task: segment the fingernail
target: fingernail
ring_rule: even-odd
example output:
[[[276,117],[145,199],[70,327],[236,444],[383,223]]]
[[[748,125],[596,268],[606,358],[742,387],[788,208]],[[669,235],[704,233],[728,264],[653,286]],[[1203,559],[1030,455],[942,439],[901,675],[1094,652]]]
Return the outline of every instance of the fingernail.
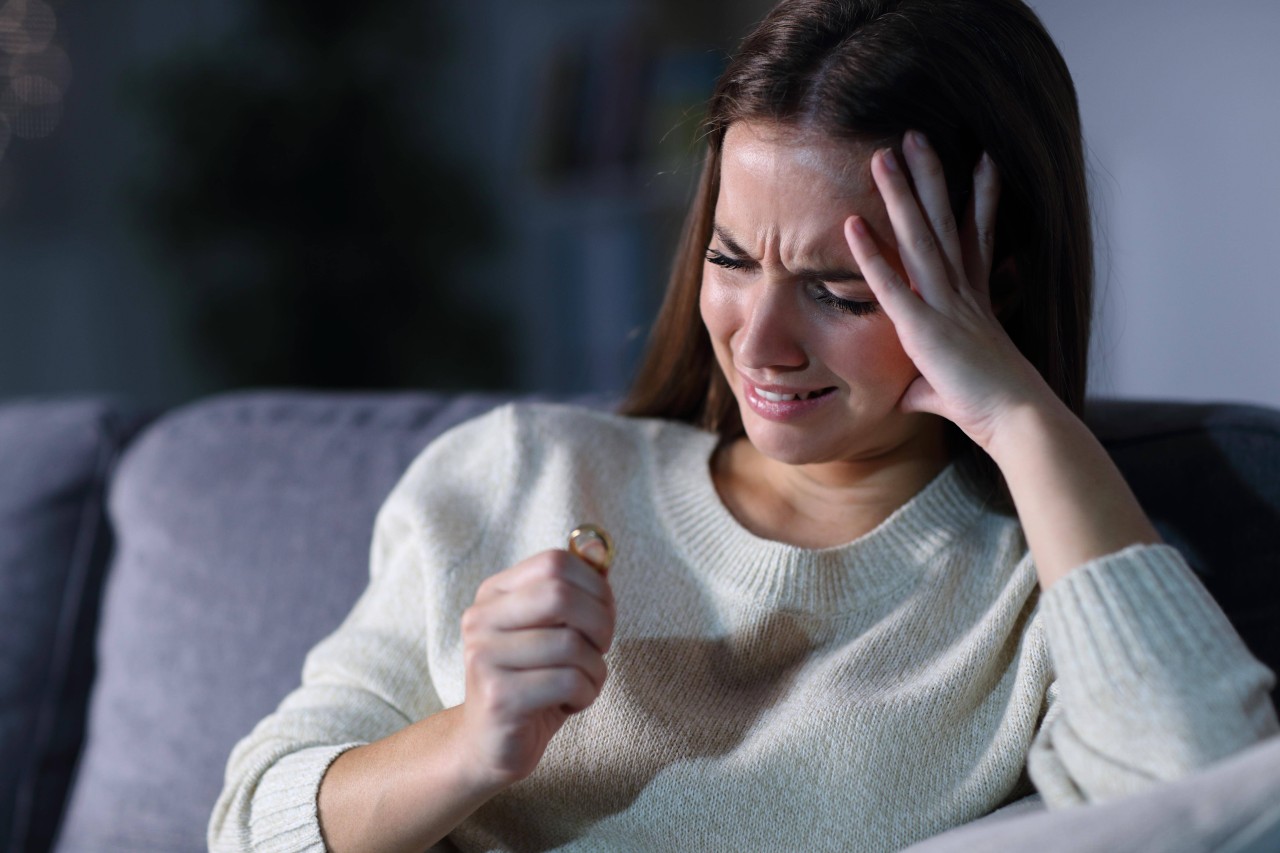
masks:
[[[929,150],[929,145],[928,140],[924,134],[918,131],[911,131],[910,134],[913,143],[921,150]]]
[[[598,567],[602,565],[606,559],[607,555],[607,550],[601,541],[593,539],[582,544],[579,549],[581,554],[587,561]]]
[[[852,227],[853,229],[859,236],[867,237],[868,232],[867,226],[861,217],[853,217]]]
[[[895,172],[899,171],[898,163],[892,149],[885,148],[882,152],[882,159],[888,169]]]

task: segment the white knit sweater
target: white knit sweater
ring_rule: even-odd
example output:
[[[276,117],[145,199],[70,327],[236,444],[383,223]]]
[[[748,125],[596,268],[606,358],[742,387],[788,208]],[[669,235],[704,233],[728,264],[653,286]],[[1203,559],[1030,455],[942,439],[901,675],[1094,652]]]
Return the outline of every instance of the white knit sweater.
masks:
[[[415,461],[382,507],[373,535],[371,584],[344,624],[309,655],[300,687],[235,748],[209,830],[214,850],[323,850],[315,807],[319,782],[329,763],[346,748],[376,740],[465,698],[459,619],[483,579],[540,550],[564,546],[568,530],[585,521],[600,523],[614,534],[619,550],[611,574],[619,614],[606,685],[596,703],[564,724],[533,775],[481,808],[449,837],[458,850],[894,850],[971,820],[1036,787],[1051,808],[1111,797],[1187,773],[1277,731],[1270,672],[1253,658],[1174,548],[1136,546],[1079,567],[1042,595],[1017,521],[983,509],[950,467],[872,532],[842,547],[813,551],[758,538],[739,525],[718,499],[709,470],[716,437],[683,424],[627,418],[558,406],[508,406],[445,434]]]

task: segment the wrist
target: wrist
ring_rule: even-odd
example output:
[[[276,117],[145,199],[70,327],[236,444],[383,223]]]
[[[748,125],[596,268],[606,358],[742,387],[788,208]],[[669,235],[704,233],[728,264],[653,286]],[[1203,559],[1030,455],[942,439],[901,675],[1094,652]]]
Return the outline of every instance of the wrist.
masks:
[[[1019,406],[1004,418],[989,451],[1002,472],[1030,548],[1042,588],[1047,589],[1078,566],[1131,545],[1156,543],[1161,540],[1107,452],[1086,425],[1059,400],[1052,404]]]
[[[471,747],[466,727],[465,703],[448,708],[437,715],[443,725],[441,729],[431,733],[431,737],[442,737],[448,746],[444,753],[448,756],[446,772],[453,782],[456,792],[470,800],[484,802],[521,780],[517,777],[491,767],[477,758],[477,750]]]
[[[1050,392],[1036,398],[1021,400],[1011,404],[997,417],[984,448],[1002,471],[1008,473],[1007,466],[1016,464],[1017,459],[1031,448],[1038,446],[1061,446],[1065,437],[1082,430],[1088,434],[1088,429],[1063,401]]]

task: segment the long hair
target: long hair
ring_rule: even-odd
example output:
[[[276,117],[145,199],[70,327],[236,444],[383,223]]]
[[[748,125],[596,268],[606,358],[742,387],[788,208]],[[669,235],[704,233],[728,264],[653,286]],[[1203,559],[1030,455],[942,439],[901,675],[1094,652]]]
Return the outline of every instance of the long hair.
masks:
[[[711,237],[719,185],[721,152],[728,127],[738,121],[765,121],[852,142],[898,148],[907,129],[923,131],[942,161],[955,217],[963,222],[974,167],[983,150],[991,156],[1001,176],[991,294],[1000,320],[1017,347],[1075,414],[1084,407],[1093,276],[1092,235],[1077,98],[1066,64],[1036,15],[1019,0],[782,0],[746,38],[715,85],[705,120],[706,151],[701,177],[684,226],[664,301],[651,333],[648,348],[622,412],[678,420],[717,432],[726,440],[744,433],[736,403],[716,360],[698,308],[704,256]],[[953,452],[967,463],[981,484],[1005,491],[999,472],[987,455],[953,429]]]

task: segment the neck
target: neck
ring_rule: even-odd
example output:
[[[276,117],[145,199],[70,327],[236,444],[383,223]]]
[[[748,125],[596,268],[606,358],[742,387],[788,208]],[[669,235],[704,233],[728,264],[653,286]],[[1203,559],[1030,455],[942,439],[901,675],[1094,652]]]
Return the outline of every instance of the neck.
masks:
[[[870,459],[793,466],[765,457],[744,437],[724,447],[713,462],[714,479],[723,502],[739,522],[758,536],[807,548],[821,548],[842,545],[870,532],[933,480],[946,466],[950,459],[942,436]]]

